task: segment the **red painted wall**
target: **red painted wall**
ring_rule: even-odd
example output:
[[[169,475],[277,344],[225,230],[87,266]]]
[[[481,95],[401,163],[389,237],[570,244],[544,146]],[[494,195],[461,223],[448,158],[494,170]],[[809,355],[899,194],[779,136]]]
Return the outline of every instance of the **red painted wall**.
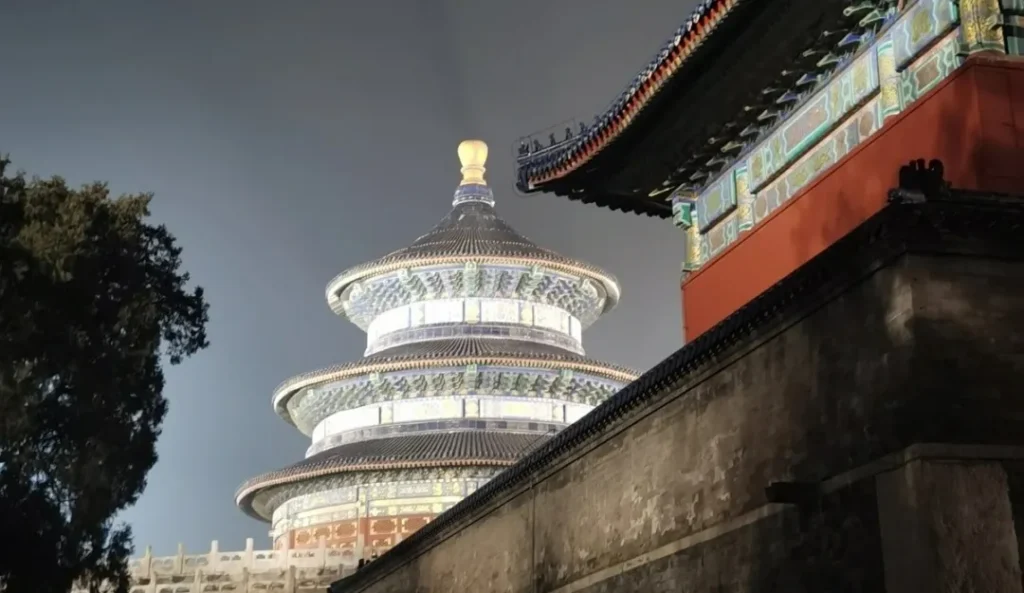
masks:
[[[944,163],[946,178],[957,188],[1024,193],[1024,59],[998,56],[974,56],[938,86],[900,114],[887,121],[884,127],[739,240],[690,276],[682,284],[684,331],[687,341],[699,336],[879,211],[886,203],[888,190],[896,186],[899,168],[915,158],[939,159]]]

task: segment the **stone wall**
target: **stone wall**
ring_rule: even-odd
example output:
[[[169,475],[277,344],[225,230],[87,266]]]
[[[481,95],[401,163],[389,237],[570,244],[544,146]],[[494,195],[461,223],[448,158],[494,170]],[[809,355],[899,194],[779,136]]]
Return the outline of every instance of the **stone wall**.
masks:
[[[741,340],[712,337],[690,347],[710,349],[703,366],[661,386],[641,409],[584,438],[562,457],[546,463],[491,503],[466,513],[449,530],[434,530],[383,557],[362,573],[335,585],[335,591],[385,593],[453,591],[547,593],[631,591],[816,592],[831,590],[906,593],[957,590],[1020,593],[1021,577],[1013,509],[1024,497],[1007,485],[1024,483],[1017,464],[1024,454],[1024,404],[1017,395],[1024,368],[1024,242],[1006,229],[980,232],[982,216],[954,207],[937,219],[926,208],[898,215],[899,222],[860,230],[773,291],[802,292],[814,285],[813,295],[771,308],[761,302],[763,320]],[[767,486],[790,482],[792,494],[768,494]],[[1012,214],[989,212],[992,221],[1021,214],[1011,207]]]

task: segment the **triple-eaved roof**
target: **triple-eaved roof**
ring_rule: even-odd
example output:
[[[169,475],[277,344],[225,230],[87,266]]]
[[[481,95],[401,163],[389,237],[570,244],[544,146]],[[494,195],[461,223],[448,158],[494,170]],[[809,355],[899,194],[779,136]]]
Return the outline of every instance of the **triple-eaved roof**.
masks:
[[[524,192],[549,192],[612,209],[664,217],[671,217],[670,193],[682,184],[699,188],[736,159],[852,55],[891,13],[897,0],[704,0],[612,106],[576,135],[561,140],[553,146],[529,139],[519,147],[517,186]]]

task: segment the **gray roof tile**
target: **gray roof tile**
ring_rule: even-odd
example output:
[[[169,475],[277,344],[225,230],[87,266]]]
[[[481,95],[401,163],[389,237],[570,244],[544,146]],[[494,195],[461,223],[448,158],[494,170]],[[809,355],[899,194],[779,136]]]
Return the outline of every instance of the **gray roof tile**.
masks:
[[[510,465],[550,438],[546,435],[485,431],[431,433],[367,440],[339,446],[317,454],[284,468],[257,476],[246,481],[238,490],[239,503],[245,508],[256,493],[265,488],[314,477],[352,471],[364,471],[418,467],[481,465],[503,466]]]

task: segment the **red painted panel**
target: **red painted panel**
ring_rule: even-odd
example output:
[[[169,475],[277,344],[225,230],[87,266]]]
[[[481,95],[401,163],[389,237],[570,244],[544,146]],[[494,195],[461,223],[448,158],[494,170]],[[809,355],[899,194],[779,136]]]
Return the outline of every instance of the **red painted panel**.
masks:
[[[381,553],[435,518],[436,514],[422,514],[424,515],[365,517],[356,520],[345,520],[314,525],[290,531],[275,542],[275,547],[281,550],[287,541],[291,549],[315,549],[320,546],[319,535],[324,538],[327,547],[355,548],[360,537],[364,543],[363,550],[353,550],[360,553],[362,557],[369,558],[372,552]]]
[[[939,159],[945,164],[946,177],[955,187],[1000,192],[1024,192],[1024,62],[1018,58],[995,56],[973,56],[966,64],[904,112],[886,122],[883,128],[752,230],[685,280],[682,286],[684,331],[688,341],[699,336],[878,212],[886,203],[887,191],[896,186],[899,167],[916,158]]]

